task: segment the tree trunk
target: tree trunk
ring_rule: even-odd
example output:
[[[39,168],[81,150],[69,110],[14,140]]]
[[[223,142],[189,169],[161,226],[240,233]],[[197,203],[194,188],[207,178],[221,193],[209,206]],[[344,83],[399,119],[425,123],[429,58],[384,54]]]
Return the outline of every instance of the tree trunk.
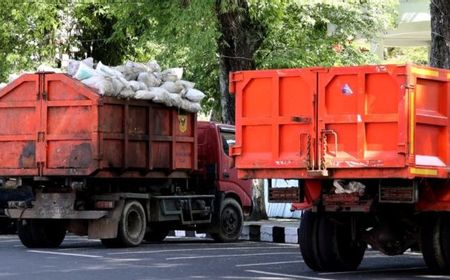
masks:
[[[216,0],[215,7],[220,35],[218,39],[219,63],[219,74],[221,114],[223,123],[231,124],[235,124],[235,100],[234,95],[231,95],[228,88],[229,82],[229,73],[235,71],[255,69],[254,55],[262,43],[265,37],[265,29],[264,25],[251,19],[248,4],[246,0]],[[267,218],[264,201],[264,185],[262,180],[258,180],[260,181],[253,189],[253,219],[262,219]]]
[[[265,202],[264,189],[264,180],[260,179],[254,179],[253,181],[252,179],[253,195],[252,199],[253,203],[253,207],[252,212],[249,218],[249,220],[257,220],[266,219],[268,218],[266,210]]]
[[[434,67],[450,69],[450,0],[431,0],[430,8],[431,18],[431,40],[430,61],[430,65]]]
[[[260,46],[265,37],[265,28],[261,23],[253,21],[250,16],[248,4],[246,0],[216,0],[215,7],[220,33],[218,40],[218,47],[220,63],[219,64],[219,73],[222,123],[234,124],[235,120],[234,97],[228,92],[229,76],[230,71],[250,70],[255,68],[253,56]]]

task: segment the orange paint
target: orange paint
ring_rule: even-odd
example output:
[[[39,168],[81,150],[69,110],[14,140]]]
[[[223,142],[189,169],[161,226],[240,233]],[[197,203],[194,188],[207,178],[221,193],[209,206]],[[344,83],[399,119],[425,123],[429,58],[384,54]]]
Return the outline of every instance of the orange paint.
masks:
[[[450,87],[448,78],[450,71],[413,65],[380,65],[376,66],[364,66],[247,71],[232,73],[230,81],[236,95],[236,144],[231,153],[235,156],[240,176],[248,178],[317,178],[318,174],[308,170],[327,168],[328,178],[386,178],[447,177],[447,169],[450,164],[449,141]],[[421,168],[431,168],[434,172],[409,172]]]

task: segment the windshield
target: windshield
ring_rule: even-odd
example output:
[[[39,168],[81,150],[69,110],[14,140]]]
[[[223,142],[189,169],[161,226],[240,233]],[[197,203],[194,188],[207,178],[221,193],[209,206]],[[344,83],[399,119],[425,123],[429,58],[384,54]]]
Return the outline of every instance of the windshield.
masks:
[[[223,150],[226,155],[229,155],[229,148],[235,144],[235,133],[230,131],[221,131],[221,135],[223,146]]]

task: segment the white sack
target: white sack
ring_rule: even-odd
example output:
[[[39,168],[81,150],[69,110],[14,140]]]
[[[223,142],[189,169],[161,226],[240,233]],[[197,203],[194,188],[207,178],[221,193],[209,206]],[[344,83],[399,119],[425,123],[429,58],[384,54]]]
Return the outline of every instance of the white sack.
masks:
[[[61,69],[55,68],[45,64],[40,64],[42,65],[39,65],[36,71],[39,72],[51,72],[60,73],[61,71]]]
[[[137,90],[134,97],[136,99],[151,100],[155,97],[155,93],[154,91],[144,90]]]
[[[146,72],[150,70],[148,68],[145,64],[141,63],[134,62],[130,61],[127,61],[125,64],[125,66],[132,70],[136,73]]]
[[[119,94],[118,96],[122,98],[134,98],[135,94],[136,93],[132,90],[128,88],[124,88]]]
[[[167,103],[171,105],[171,99],[169,93],[165,89],[158,87],[153,87],[148,89],[155,95],[153,99],[154,102],[158,103],[162,103],[167,104]]]
[[[201,106],[200,103],[192,102],[189,101],[185,99],[182,99],[181,106],[181,108],[188,112],[195,113],[201,110]]]
[[[97,65],[96,70],[99,74],[106,76],[115,77],[123,77],[123,74],[119,71],[103,64],[101,63],[103,62],[99,62]]]
[[[137,81],[142,82],[149,88],[152,87],[157,87],[161,84],[161,80],[156,77],[153,73],[147,72],[143,72],[139,74],[137,78]]]
[[[74,76],[75,79],[82,80],[87,79],[97,74],[95,70],[87,65],[85,63],[81,62],[75,75]]]
[[[189,81],[183,80],[179,80],[174,83],[178,86],[182,86],[187,92],[189,89],[193,89],[195,85],[195,83]]]
[[[147,66],[149,72],[161,72],[161,68],[159,64],[158,64],[156,60],[152,60],[148,61],[146,66]]]
[[[112,68],[115,70],[121,72],[124,78],[129,81],[132,80],[136,80],[137,77],[139,73],[135,73],[133,70],[133,69],[126,67],[128,66],[122,65],[120,65]]]
[[[171,106],[179,108],[181,108],[182,103],[182,99],[180,95],[176,93],[170,93],[169,91],[170,103],[171,101]]]
[[[110,78],[101,76],[102,75],[96,75],[89,78],[82,80],[81,82],[86,85],[97,90],[99,94],[104,95],[111,95],[114,93],[114,89],[112,81]]]
[[[94,66],[94,61],[92,57],[89,57],[81,61],[82,62],[91,68],[95,67]]]
[[[162,73],[162,79],[164,82],[169,81],[176,82],[174,81],[181,80],[182,78],[183,72],[183,68],[169,68],[171,69],[164,70]]]
[[[23,74],[27,73],[28,72],[24,72],[20,71],[22,72],[10,74],[8,77],[8,83],[10,83],[17,79],[18,78]]]
[[[133,91],[146,90],[147,90],[147,87],[145,83],[136,81],[128,81],[128,83]]]
[[[147,68],[144,64],[140,63],[136,63],[131,61],[127,61],[124,65],[122,65],[114,67],[114,69],[122,73],[123,77],[127,80],[129,81],[137,79],[139,74],[143,72],[147,72]]]
[[[74,76],[77,72],[80,64],[81,62],[76,60],[70,59],[68,63],[67,72],[70,76]]]
[[[113,90],[111,95],[113,96],[117,96],[125,87],[125,86],[120,80],[116,79],[112,79]]]
[[[189,89],[184,96],[187,99],[193,102],[201,102],[201,101],[206,95],[202,92],[196,89],[192,89],[194,88],[190,89]]]
[[[167,81],[168,82],[164,82],[160,87],[161,87],[167,90],[168,92],[173,93],[181,93],[182,90],[183,92],[184,87],[180,84],[177,85],[175,82]]]

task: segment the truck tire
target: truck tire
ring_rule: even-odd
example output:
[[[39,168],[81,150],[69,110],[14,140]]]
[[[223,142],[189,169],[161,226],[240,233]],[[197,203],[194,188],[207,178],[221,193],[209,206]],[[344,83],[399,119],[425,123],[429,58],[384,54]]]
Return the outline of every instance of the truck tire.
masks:
[[[318,221],[318,249],[320,262],[322,271],[347,271],[356,270],[360,264],[363,258],[367,245],[363,242],[352,240],[351,233],[351,228],[350,221],[343,220],[341,221],[335,221],[325,215],[321,215]]]
[[[302,216],[298,233],[300,250],[305,263],[309,268],[315,271],[321,271],[322,268],[318,253],[317,231],[318,225],[318,218],[317,214],[310,211],[305,211]]]
[[[118,228],[117,237],[112,239],[102,239],[102,244],[107,247],[135,247],[141,244],[144,238],[145,233],[146,229],[146,218],[145,211],[141,203],[135,200],[126,202],[119,223]]]
[[[29,248],[56,248],[60,246],[64,239],[66,234],[66,229],[63,221],[59,220],[54,220],[46,219],[44,220],[22,220],[17,223],[17,228],[19,237],[23,245]]]
[[[162,227],[158,227],[158,225],[154,225],[150,226],[145,235],[144,238],[147,242],[160,242],[164,240],[167,236],[169,233],[169,229],[164,228]]]
[[[35,246],[32,234],[32,230],[31,221],[29,220],[21,220],[17,222],[17,229],[18,235],[20,240],[24,246],[30,248],[34,248]]]
[[[237,241],[240,237],[242,231],[243,225],[243,212],[241,206],[235,199],[227,198],[222,201],[220,213],[217,227],[215,232],[211,233],[211,237],[217,242],[232,242]]]
[[[450,242],[449,238],[450,230],[450,215],[439,215],[438,217],[431,219],[427,219],[427,222],[422,226],[421,235],[421,247],[424,260],[429,269],[435,272],[448,274],[450,271]]]

